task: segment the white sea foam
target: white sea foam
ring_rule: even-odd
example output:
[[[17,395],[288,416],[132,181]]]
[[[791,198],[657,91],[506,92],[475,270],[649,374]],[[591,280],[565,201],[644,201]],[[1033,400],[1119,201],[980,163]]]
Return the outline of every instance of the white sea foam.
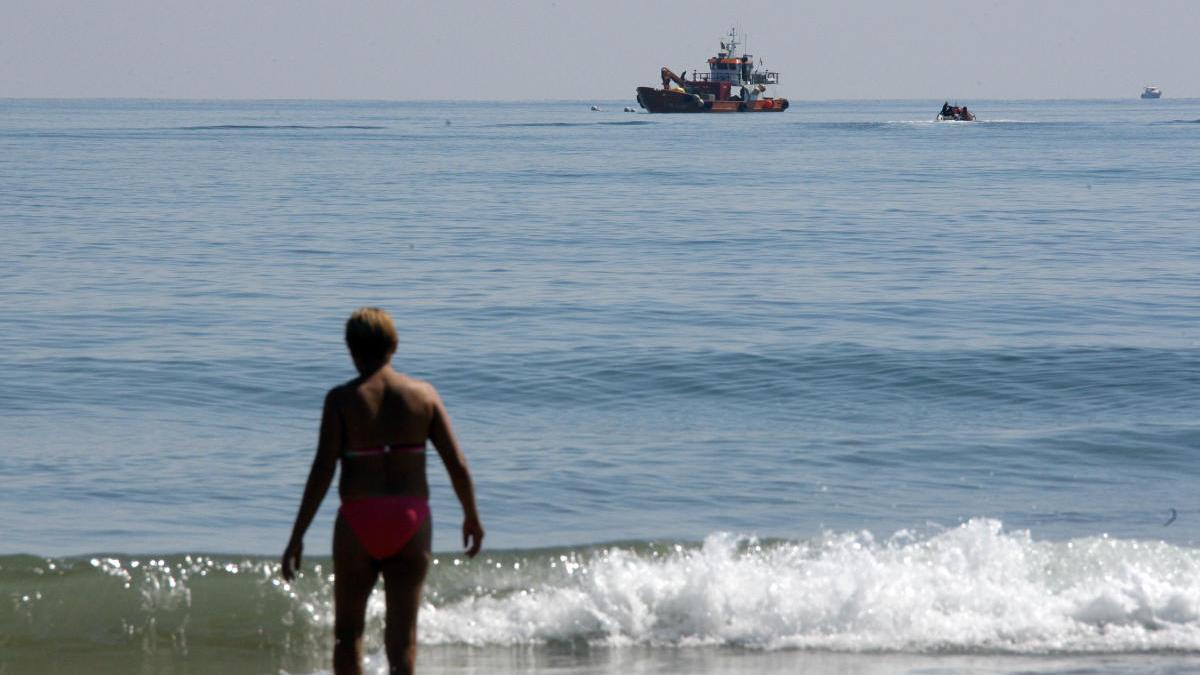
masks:
[[[881,541],[866,533],[829,533],[808,541],[764,541],[728,534],[712,534],[701,544],[650,543],[531,551],[497,551],[472,562],[442,554],[429,578],[418,637],[426,645],[512,646],[564,643],[616,647],[747,647],[765,652],[800,649],[828,652],[902,652],[912,654],[1200,654],[1200,548],[1101,536],[1063,541],[1036,541],[1025,531],[1006,532],[997,520],[978,519],[928,536],[903,531]],[[149,653],[253,644],[320,661],[331,644],[333,575],[326,564],[314,561],[294,585],[280,581],[276,561],[199,556],[43,559],[13,555],[0,563],[0,591],[14,602],[0,608],[0,621],[10,645],[30,649],[65,643],[134,648]],[[380,650],[384,615],[383,593],[376,593],[369,604],[368,649]]]
[[[904,531],[882,542],[865,533],[834,534],[806,543],[765,543],[725,534],[712,535],[700,546],[649,554],[616,547],[580,557],[561,556],[561,565],[516,573],[515,584],[503,593],[481,587],[452,602],[428,604],[421,612],[420,641],[435,644],[510,645],[575,640],[612,645],[737,645],[768,649],[805,648],[857,651],[877,650],[1024,653],[1071,652],[1200,651],[1200,551],[1159,543],[1095,537],[1064,542],[1035,542],[1027,532],[1005,532],[998,521],[979,519],[931,537],[917,538]]]

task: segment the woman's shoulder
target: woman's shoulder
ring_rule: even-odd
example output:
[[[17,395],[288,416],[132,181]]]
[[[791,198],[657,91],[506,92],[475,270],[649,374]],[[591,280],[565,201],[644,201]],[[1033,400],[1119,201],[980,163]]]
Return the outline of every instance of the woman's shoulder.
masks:
[[[339,407],[360,400],[364,395],[371,396],[368,390],[380,393],[388,389],[413,403],[415,398],[431,404],[441,400],[435,386],[427,381],[394,371],[381,378],[382,373],[377,373],[372,379],[376,382],[366,382],[368,378],[357,377],[335,386],[328,390],[325,400],[326,406]]]
[[[398,372],[395,372],[391,380],[392,386],[423,398],[436,399],[438,395],[435,387],[430,382]]]
[[[325,398],[325,403],[327,406],[332,405],[337,405],[343,402],[351,395],[355,392],[359,383],[359,378],[354,379],[334,386],[327,391]]]

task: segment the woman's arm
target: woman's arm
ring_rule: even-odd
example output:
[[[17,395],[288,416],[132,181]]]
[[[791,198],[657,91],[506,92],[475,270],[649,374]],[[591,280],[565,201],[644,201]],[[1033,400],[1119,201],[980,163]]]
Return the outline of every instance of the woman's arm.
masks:
[[[434,407],[429,436],[440,456],[448,472],[454,491],[464,510],[463,543],[468,557],[474,557],[480,550],[485,533],[476,508],[473,484],[466,460],[454,435],[450,421],[440,396],[434,390],[432,398]]]
[[[290,540],[283,555],[281,573],[285,580],[291,581],[300,568],[304,535],[311,523],[332,482],[342,448],[343,431],[341,419],[334,403],[334,389],[325,398],[317,448]]]

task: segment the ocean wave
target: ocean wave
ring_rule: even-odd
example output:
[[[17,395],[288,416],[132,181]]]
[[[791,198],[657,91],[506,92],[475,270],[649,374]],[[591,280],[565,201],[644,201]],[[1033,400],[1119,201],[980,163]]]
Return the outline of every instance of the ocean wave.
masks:
[[[637,401],[650,404],[720,400],[736,406],[799,400],[816,411],[825,403],[865,404],[923,401],[962,410],[1002,405],[1088,412],[1146,410],[1161,415],[1190,411],[1200,360],[1200,349],[1078,348],[919,350],[882,349],[850,344],[829,344],[810,347],[752,351],[660,348],[617,350],[602,347],[472,354],[420,373],[458,401],[494,402],[496,391],[517,392],[509,401],[532,409],[605,409]],[[136,392],[119,400],[121,409],[149,409],[174,405],[291,411],[308,405],[345,372],[334,366],[298,371],[288,359],[255,356],[216,359],[60,357],[32,360],[21,364],[25,373],[36,375],[18,395],[0,398],[15,409],[57,408],[62,383],[70,380],[75,404],[113,405],[112,391]]]
[[[177,127],[176,130],[188,131],[261,130],[336,130],[340,129],[353,130],[369,130],[384,129],[388,127],[377,125],[352,125],[348,124],[336,125],[268,124],[217,124],[215,125],[202,125]]]
[[[636,126],[653,124],[653,122],[646,120],[624,120],[620,121],[600,121],[578,122],[536,122],[514,123],[499,123],[491,126],[498,128],[554,128],[585,127],[605,125],[606,126]]]
[[[807,541],[771,541],[718,533],[701,543],[647,542],[490,553],[473,562],[448,553],[437,556],[420,617],[420,641],[427,645],[517,646],[567,643],[617,647],[675,648],[729,646],[759,650],[995,654],[1200,653],[1200,551],[1159,542],[1093,537],[1053,542],[1034,540],[1027,531],[1006,532],[998,521],[978,519],[928,536],[902,531],[882,541],[862,532],[829,533]],[[12,600],[0,607],[0,629],[10,647],[96,645],[170,651],[187,644],[320,652],[330,647],[332,574],[327,561],[311,562],[295,585],[279,580],[275,561],[225,556],[105,556],[76,559],[0,557],[0,593]],[[376,649],[383,616],[382,593],[376,593],[369,607],[370,645]]]
[[[1098,411],[1150,408],[1160,413],[1178,409],[1191,399],[1195,378],[1179,374],[1200,372],[1200,350],[1105,348],[1065,348],[1022,350],[901,350],[870,348],[848,344],[795,349],[751,351],[690,349],[645,349],[621,353],[602,349],[536,352],[518,355],[486,355],[486,363],[468,357],[431,375],[440,387],[469,398],[493,396],[495,391],[524,392],[522,404],[537,407],[626,405],[632,400],[645,402],[722,400],[734,405],[803,400],[819,408],[822,401],[865,402],[927,401],[941,405],[951,400],[957,409],[1006,405]]]

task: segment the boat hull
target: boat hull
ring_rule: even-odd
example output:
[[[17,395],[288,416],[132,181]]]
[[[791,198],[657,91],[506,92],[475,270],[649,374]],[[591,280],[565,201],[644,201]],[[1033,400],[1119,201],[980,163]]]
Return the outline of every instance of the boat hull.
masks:
[[[637,87],[637,99],[641,107],[652,113],[707,113],[730,112],[781,112],[789,108],[787,99],[766,98],[750,101],[731,100],[725,101],[707,101],[694,94],[648,87]]]

